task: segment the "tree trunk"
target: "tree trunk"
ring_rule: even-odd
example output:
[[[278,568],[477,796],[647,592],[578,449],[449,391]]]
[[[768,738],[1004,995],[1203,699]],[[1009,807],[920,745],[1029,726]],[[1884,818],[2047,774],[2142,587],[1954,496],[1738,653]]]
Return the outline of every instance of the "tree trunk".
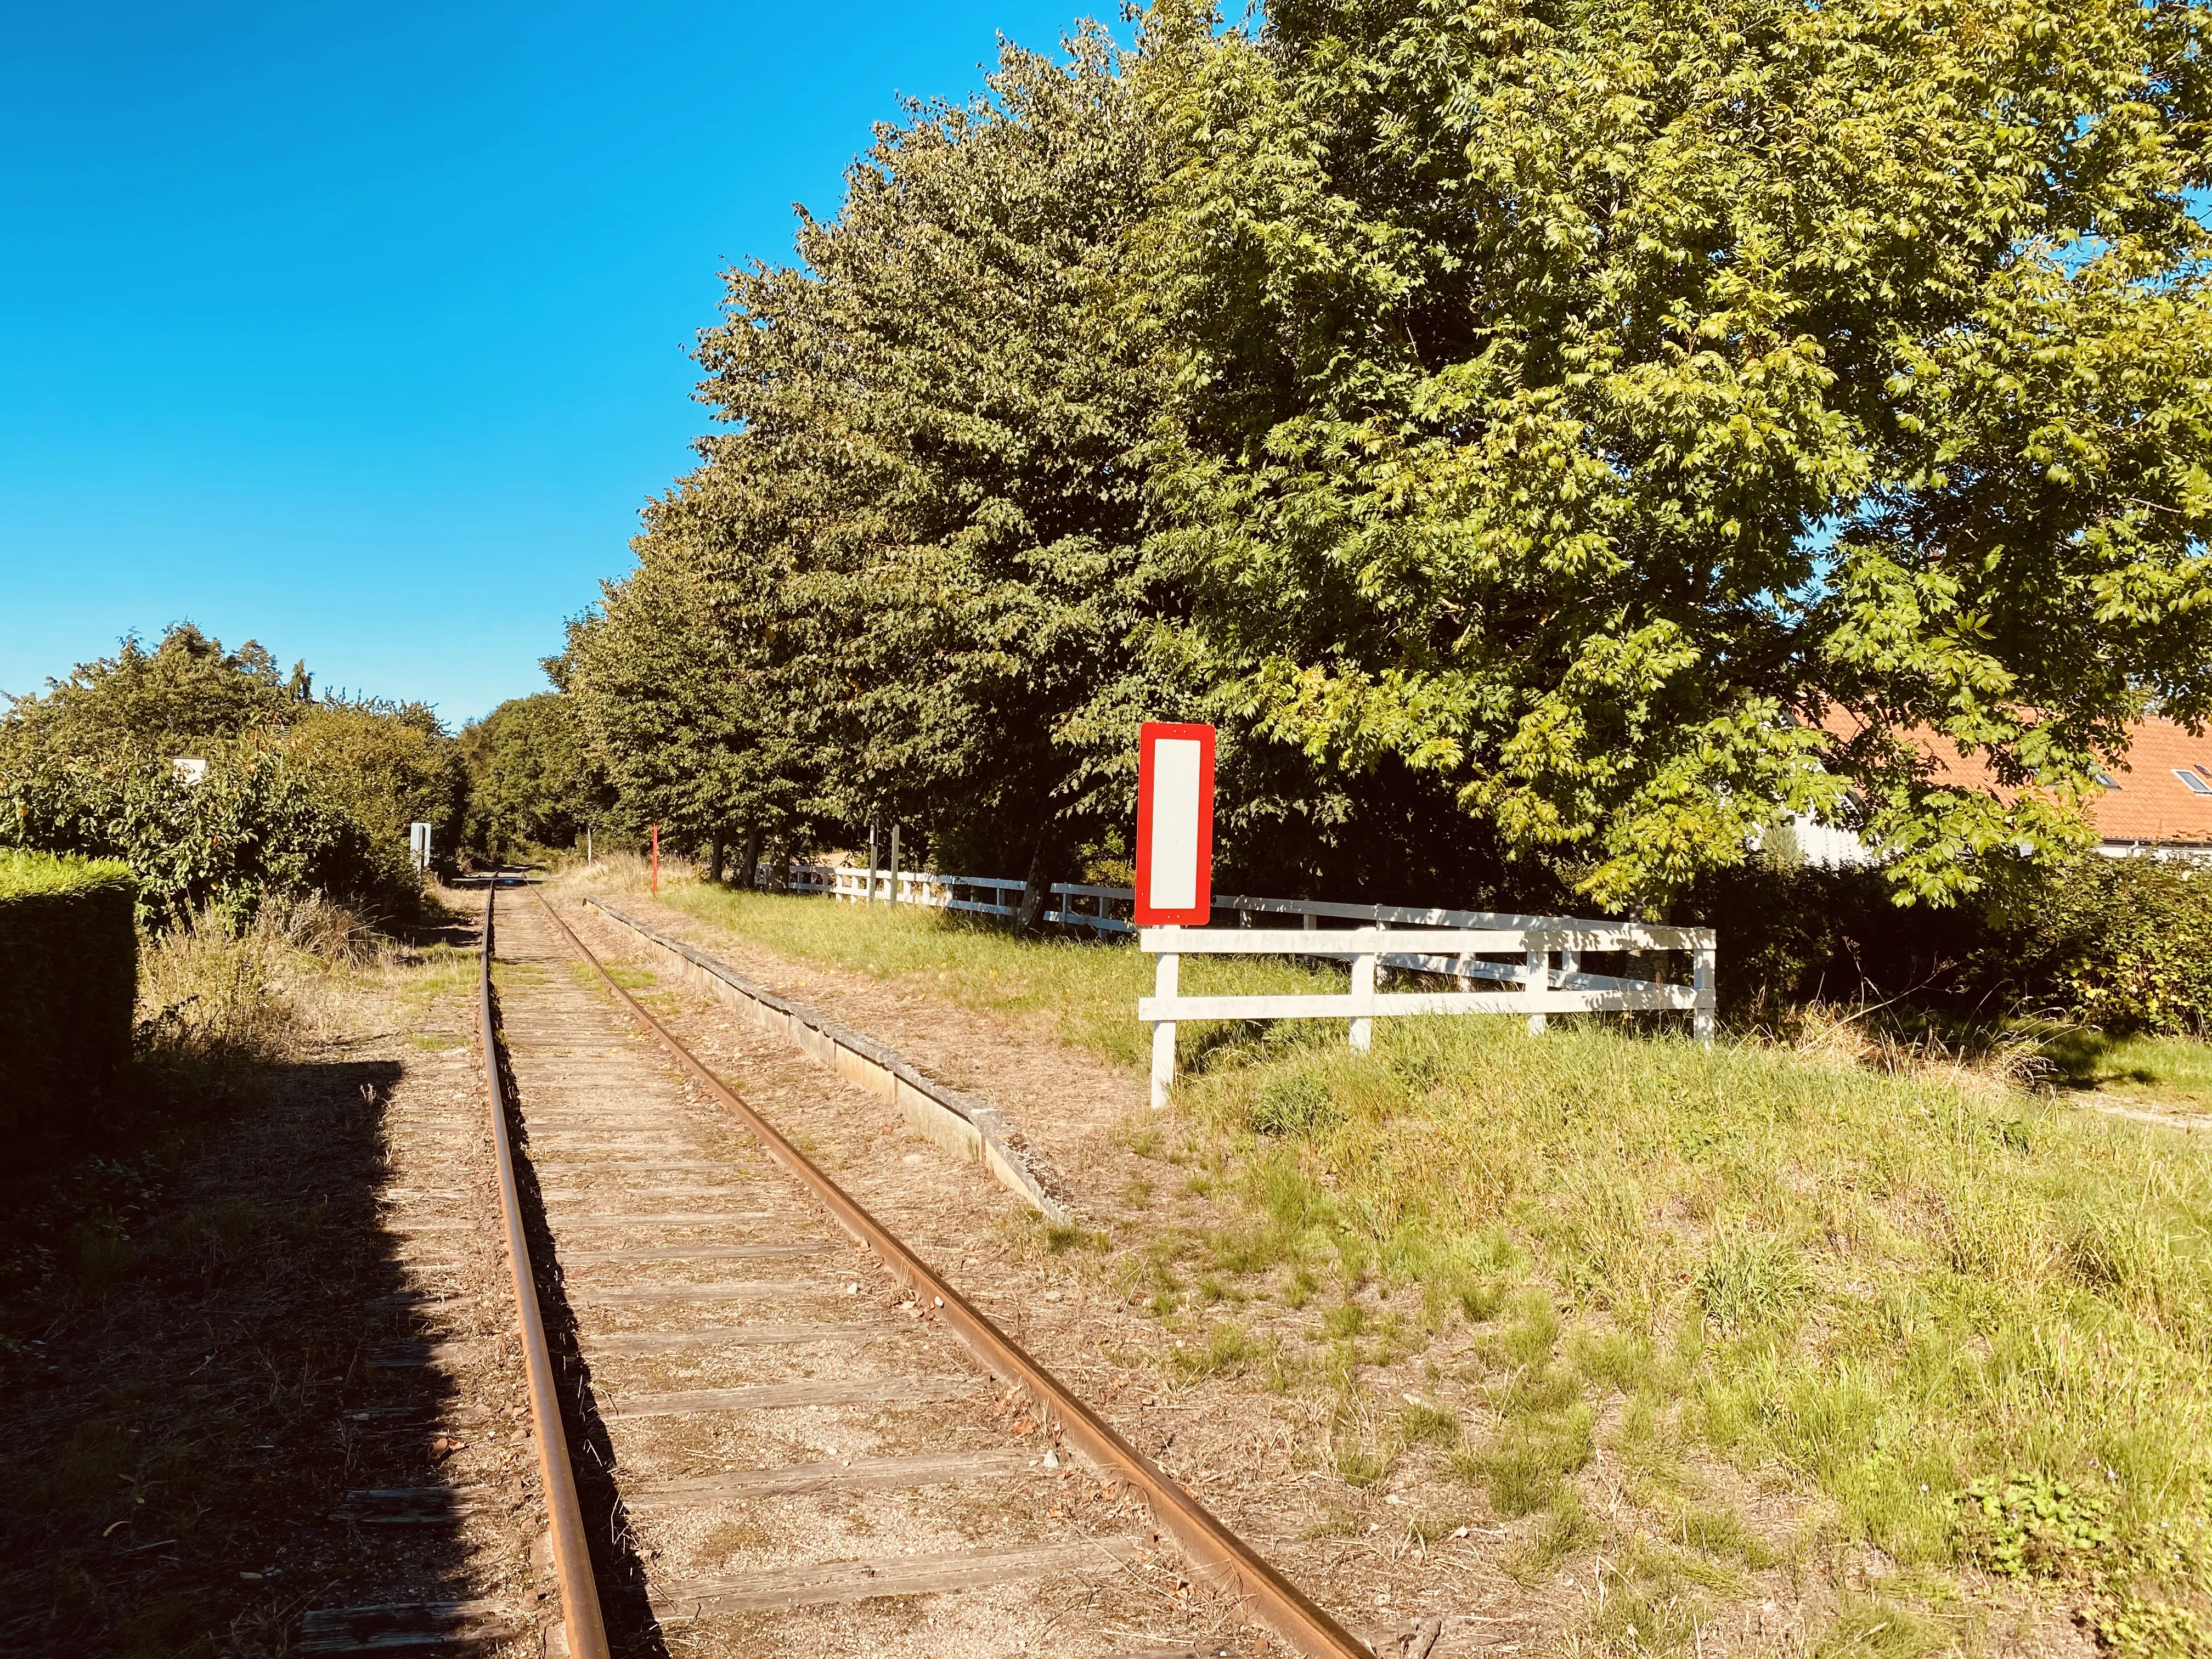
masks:
[[[1051,849],[1048,837],[1040,836],[1035,847],[1017,917],[1017,928],[1024,934],[1038,931],[1044,912],[1048,907],[1055,859]]]
[[[757,889],[762,884],[759,869],[762,845],[762,832],[757,825],[749,825],[744,833],[738,875],[741,884],[747,889]]]
[[[711,839],[711,848],[709,877],[712,883],[719,886],[723,881],[725,874],[725,839],[718,831]]]

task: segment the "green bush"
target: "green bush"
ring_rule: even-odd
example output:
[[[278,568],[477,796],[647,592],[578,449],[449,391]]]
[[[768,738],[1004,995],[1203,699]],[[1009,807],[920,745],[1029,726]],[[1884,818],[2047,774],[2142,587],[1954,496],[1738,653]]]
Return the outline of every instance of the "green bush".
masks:
[[[103,1120],[131,1053],[137,976],[136,880],[127,865],[0,849],[0,1128],[19,1156],[28,1146],[77,1137]]]
[[[94,758],[40,757],[0,783],[0,836],[12,827],[20,847],[55,853],[121,860],[138,878],[140,923],[158,929],[210,908],[235,927],[251,921],[264,898],[319,892],[373,917],[407,914],[419,900],[419,884],[407,865],[404,843],[380,844],[356,818],[327,799],[319,777],[258,738],[202,745],[209,767],[203,781],[191,785],[176,777],[166,757],[128,749]]]
[[[1992,919],[1995,944],[1983,964],[1982,978],[2012,985],[2027,1012],[2053,1012],[2081,1018],[2114,1035],[2212,1036],[2212,869],[2142,857],[2116,860],[2091,856],[2061,869],[2002,906]]]
[[[2111,859],[2088,853],[2062,865],[2039,866],[2015,860],[1994,872],[1985,893],[1952,907],[1897,906],[1881,872],[1753,862],[1704,882],[1681,918],[1714,925],[1720,933],[1719,989],[1723,1012],[1738,1020],[1775,1019],[1809,999],[1876,1002],[1982,1018],[2043,1015],[2084,1020],[2114,1034],[2202,1035],[2212,1030],[2212,869],[2147,858]]]

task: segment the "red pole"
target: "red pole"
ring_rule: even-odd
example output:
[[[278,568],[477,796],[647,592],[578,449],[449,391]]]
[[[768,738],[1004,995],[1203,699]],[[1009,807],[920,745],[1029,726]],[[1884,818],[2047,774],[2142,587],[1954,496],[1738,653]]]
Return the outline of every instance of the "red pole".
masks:
[[[659,864],[659,826],[656,822],[651,828],[651,881],[653,896],[657,898]]]

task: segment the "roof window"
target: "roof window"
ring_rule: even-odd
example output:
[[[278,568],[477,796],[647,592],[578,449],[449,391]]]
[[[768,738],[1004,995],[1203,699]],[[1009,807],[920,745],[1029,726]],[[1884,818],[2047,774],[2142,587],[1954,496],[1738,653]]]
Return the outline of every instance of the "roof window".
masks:
[[[2174,775],[2183,782],[2193,793],[2202,796],[2212,796],[2212,781],[2209,781],[2196,771],[2174,769]]]
[[[2100,768],[2095,771],[2096,781],[2101,787],[2109,791],[2119,792],[2123,787],[2109,770]]]

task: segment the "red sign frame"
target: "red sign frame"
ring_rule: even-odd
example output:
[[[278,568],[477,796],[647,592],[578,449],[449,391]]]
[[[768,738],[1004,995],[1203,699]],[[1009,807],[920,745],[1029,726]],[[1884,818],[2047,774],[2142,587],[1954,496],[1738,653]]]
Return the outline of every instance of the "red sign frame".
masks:
[[[1210,725],[1145,722],[1140,728],[1134,922],[1139,926],[1207,925],[1212,913],[1212,852],[1216,728]],[[1200,805],[1196,839],[1196,876],[1193,906],[1165,909],[1153,905],[1150,889],[1153,840],[1154,751],[1161,739],[1196,740],[1200,745],[1199,788]]]

